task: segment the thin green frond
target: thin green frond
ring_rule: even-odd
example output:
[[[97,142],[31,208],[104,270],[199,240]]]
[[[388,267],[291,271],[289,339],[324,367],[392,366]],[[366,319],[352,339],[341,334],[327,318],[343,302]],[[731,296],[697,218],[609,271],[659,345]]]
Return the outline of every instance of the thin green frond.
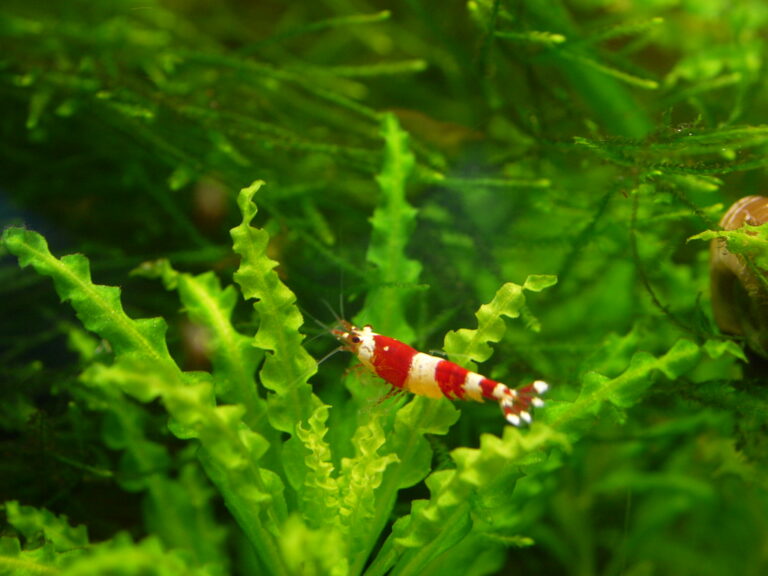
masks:
[[[153,362],[164,368],[174,365],[165,342],[166,323],[160,318],[133,320],[126,315],[122,308],[119,288],[92,284],[89,263],[84,256],[77,254],[57,259],[51,254],[44,238],[35,232],[17,228],[8,228],[3,233],[2,242],[9,252],[17,256],[21,267],[32,266],[40,274],[51,278],[61,299],[70,302],[84,326],[108,341],[117,356]]]
[[[478,322],[478,329],[462,329],[450,332],[445,336],[444,350],[451,359],[475,371],[477,363],[482,363],[492,356],[493,350],[487,343],[499,343],[503,337],[507,328],[502,317],[517,318],[522,314],[526,317],[530,326],[536,329],[538,325],[526,308],[524,290],[538,292],[557,283],[557,277],[541,275],[528,277],[523,286],[512,283],[506,283],[497,292],[492,301],[480,307],[476,315]]]
[[[546,420],[555,430],[582,430],[589,426],[589,420],[595,418],[608,404],[623,410],[633,406],[654,382],[655,372],[660,372],[670,380],[675,380],[694,368],[700,355],[700,348],[691,341],[682,339],[673,345],[664,355],[656,357],[646,352],[638,352],[632,355],[629,365],[621,374],[612,378],[596,372],[585,373],[579,395],[574,402],[551,402],[546,415]]]
[[[408,145],[408,133],[401,129],[394,114],[388,114],[383,117],[381,132],[384,142],[384,161],[381,171],[376,178],[380,188],[380,201],[371,218],[371,237],[366,258],[375,268],[376,282],[380,286],[374,288],[366,300],[366,322],[371,324],[382,333],[390,334],[407,342],[413,340],[414,334],[405,319],[405,299],[408,285],[417,282],[421,271],[421,263],[407,256],[406,251],[408,240],[416,222],[417,210],[408,203],[406,195],[407,185],[416,160]]]

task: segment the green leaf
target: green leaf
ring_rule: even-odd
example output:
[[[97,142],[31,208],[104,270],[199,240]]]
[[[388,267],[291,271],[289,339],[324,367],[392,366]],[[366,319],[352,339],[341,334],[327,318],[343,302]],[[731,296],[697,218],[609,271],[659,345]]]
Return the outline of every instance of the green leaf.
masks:
[[[661,138],[655,137],[651,140],[628,140],[612,139],[600,140],[581,137],[573,138],[576,144],[592,151],[602,158],[623,166],[646,169],[654,175],[684,175],[688,174],[701,176],[723,174],[765,166],[767,162],[765,152],[768,147],[768,126],[758,125],[754,126],[738,126],[706,130],[692,129],[679,130],[671,135]]]
[[[523,290],[526,290],[534,292],[540,292],[545,289],[555,285],[557,282],[557,277],[553,275],[529,275],[526,279],[523,285]]]
[[[116,356],[147,359],[166,367],[176,366],[168,352],[165,340],[166,322],[159,318],[133,320],[126,315],[122,308],[119,288],[92,284],[89,263],[84,256],[77,254],[57,259],[51,254],[44,238],[35,232],[18,228],[8,228],[3,233],[2,242],[12,254],[17,256],[21,267],[33,266],[39,274],[51,277],[62,301],[70,301],[84,327],[108,340]]]
[[[409,135],[401,129],[394,114],[385,114],[382,121],[381,133],[385,143],[383,167],[376,178],[381,191],[380,199],[371,219],[372,232],[367,254],[367,261],[376,267],[376,284],[366,298],[365,310],[365,322],[372,325],[380,332],[407,342],[413,342],[414,333],[405,320],[405,298],[417,281],[421,272],[421,264],[406,256],[406,247],[416,223],[417,210],[407,203],[406,190],[414,165],[414,157],[408,146]]]
[[[303,335],[298,331],[304,321],[296,305],[296,297],[280,279],[274,269],[278,264],[266,255],[269,237],[265,230],[251,227],[250,223],[258,211],[252,199],[263,183],[257,182],[240,192],[238,202],[243,218],[241,224],[231,230],[235,252],[241,256],[241,264],[234,276],[245,298],[255,300],[254,307],[259,317],[259,328],[253,340],[253,345],[267,352],[260,374],[262,384],[276,394],[268,396],[268,412],[271,425],[281,431],[293,433],[296,423],[306,421],[319,404],[319,400],[313,395],[307,380],[317,371],[317,364],[302,346]]]
[[[737,358],[745,363],[749,361],[744,353],[744,349],[736,342],[732,340],[707,340],[704,344],[703,349],[711,359],[717,359],[727,355]]]
[[[0,572],[22,576],[53,575],[61,573],[62,569],[69,566],[80,557],[88,555],[90,547],[86,527],[81,525],[74,527],[70,526],[65,516],[57,516],[46,510],[21,505],[15,501],[8,501],[4,505],[8,525],[14,528],[23,538],[23,543],[10,535],[0,538]]]
[[[376,518],[379,490],[384,481],[384,474],[389,466],[398,462],[398,457],[395,453],[381,454],[382,449],[387,449],[387,439],[377,417],[358,427],[352,439],[354,456],[350,458],[342,458],[339,479],[341,495],[340,519],[349,539],[349,549],[358,555],[357,561],[365,561],[366,544],[380,536],[372,522]]]
[[[582,429],[589,416],[596,416],[607,403],[619,408],[625,409],[637,403],[645,392],[653,383],[654,373],[660,371],[670,380],[674,380],[693,369],[698,362],[701,352],[699,347],[689,340],[681,339],[662,356],[655,357],[645,351],[634,354],[628,367],[616,377],[610,378],[594,372],[586,373],[578,398],[573,402],[550,402],[543,418],[556,429],[569,432]]]
[[[450,332],[445,336],[444,349],[451,360],[476,371],[474,362],[481,363],[489,359],[493,352],[488,343],[501,341],[506,331],[506,326],[502,317],[516,318],[523,314],[529,318],[529,325],[538,330],[538,324],[528,313],[525,303],[524,290],[538,292],[557,283],[556,277],[547,275],[534,275],[527,278],[523,286],[512,283],[506,283],[497,292],[492,301],[481,306],[476,315],[478,322],[478,329],[462,329]]]
[[[246,409],[245,421],[252,425],[260,424],[259,433],[270,434],[270,429],[263,424],[262,417],[266,412],[266,403],[258,394],[255,378],[256,367],[263,357],[261,351],[252,345],[252,339],[234,329],[231,319],[238,297],[237,291],[232,285],[222,289],[219,279],[212,271],[197,275],[179,273],[173,270],[168,263],[163,262],[161,276],[167,288],[178,290],[183,306],[191,321],[205,329],[206,351],[211,357],[213,375],[217,398],[223,402],[243,405]]]
[[[193,445],[182,452],[180,461],[187,461],[173,478],[158,474],[154,474],[149,490],[150,497],[145,500],[144,510],[148,531],[159,537],[166,548],[171,550],[186,551],[196,564],[220,567],[224,573],[230,564],[227,537],[231,531],[229,526],[224,526],[216,516],[218,500],[216,491],[203,473],[199,464],[194,458],[196,449]]]
[[[318,528],[325,525],[337,528],[340,524],[340,487],[337,479],[334,474],[331,450],[324,438],[327,432],[326,422],[328,417],[329,407],[324,405],[318,407],[309,419],[306,429],[300,422],[296,427],[296,434],[308,452],[304,460],[307,471],[304,480],[303,489],[300,494],[304,518],[310,526]]]
[[[67,567],[66,576],[96,576],[106,574],[118,576],[174,576],[180,574],[188,574],[192,576],[224,576],[224,571],[214,565],[198,566],[182,551],[165,549],[157,538],[149,537],[135,544],[126,533],[120,533],[112,540],[96,548]]]
[[[165,323],[161,320],[132,320],[123,312],[117,288],[94,285],[90,279],[87,259],[78,255],[56,259],[51,255],[43,238],[38,234],[19,229],[7,229],[2,238],[9,250],[18,255],[21,265],[33,265],[39,273],[52,277],[56,288],[62,298],[70,300],[79,317],[87,328],[110,340],[117,358],[111,366],[94,364],[81,376],[85,384],[97,387],[115,387],[145,403],[159,397],[172,418],[171,427],[180,437],[199,440],[203,448],[200,456],[208,475],[217,485],[231,511],[266,564],[279,571],[284,560],[276,556],[277,548],[272,535],[287,515],[281,478],[274,472],[259,467],[258,462],[269,447],[268,441],[242,423],[245,409],[242,405],[216,406],[212,377],[207,374],[183,374],[168,354],[164,341]]]
[[[708,230],[692,236],[687,240],[701,240],[708,241],[718,238],[727,240],[728,251],[753,259],[755,265],[762,269],[768,269],[768,223],[756,226],[747,224],[736,230]]]
[[[66,552],[88,545],[88,536],[86,527],[82,525],[74,527],[70,526],[65,516],[58,517],[47,510],[21,505],[15,501],[5,502],[5,511],[8,523],[21,533],[28,542],[36,542],[41,540],[52,544],[56,552]]]
[[[459,448],[451,454],[457,466],[455,470],[446,470],[433,473],[427,480],[431,495],[430,499],[415,501],[409,515],[398,520],[389,539],[385,542],[381,557],[402,553],[396,573],[415,574],[425,570],[446,550],[456,545],[467,536],[471,523],[471,517],[483,512],[473,507],[487,494],[502,486],[505,494],[504,505],[513,508],[517,503],[512,497],[515,480],[523,475],[521,469],[543,459],[543,450],[554,445],[564,445],[565,438],[547,427],[534,425],[525,435],[515,428],[506,427],[502,438],[487,434],[481,436],[480,449]],[[488,542],[476,541],[478,550]]]
[[[94,365],[83,374],[83,381],[113,386],[144,402],[160,397],[172,418],[171,427],[179,437],[199,439],[213,460],[223,467],[239,472],[251,469],[252,473],[258,474],[255,464],[268,448],[268,443],[260,436],[243,425],[244,407],[237,405],[216,406],[211,377],[198,374],[182,375],[172,370],[160,371],[149,364],[126,358],[110,366]]]
[[[513,40],[535,44],[541,44],[546,46],[550,46],[560,44],[568,40],[564,35],[545,31],[529,31],[523,32],[501,31],[497,31],[493,34],[499,38]]]
[[[347,550],[347,542],[344,536],[337,530],[327,528],[315,529],[308,527],[299,517],[294,515],[289,518],[281,528],[280,549],[281,554],[286,560],[286,574],[311,574],[335,576],[345,576],[352,574],[346,554]]]
[[[632,86],[649,90],[655,90],[659,88],[659,82],[650,78],[645,78],[626,72],[615,67],[604,63],[580,51],[574,51],[567,49],[563,49],[559,51],[560,57],[567,61],[570,61],[576,64],[617,79]]]

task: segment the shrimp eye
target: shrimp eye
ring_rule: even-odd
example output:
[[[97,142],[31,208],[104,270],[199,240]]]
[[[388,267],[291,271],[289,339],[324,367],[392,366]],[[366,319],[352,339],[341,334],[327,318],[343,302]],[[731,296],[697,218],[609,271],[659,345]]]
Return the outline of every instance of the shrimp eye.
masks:
[[[353,335],[350,339],[352,343],[356,344],[361,342],[361,338],[360,337],[355,335],[354,337]]]

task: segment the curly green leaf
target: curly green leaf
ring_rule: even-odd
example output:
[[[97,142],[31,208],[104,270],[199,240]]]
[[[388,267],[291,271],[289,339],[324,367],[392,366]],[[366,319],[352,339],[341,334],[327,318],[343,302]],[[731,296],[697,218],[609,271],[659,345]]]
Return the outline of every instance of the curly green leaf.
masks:
[[[372,290],[366,301],[366,322],[370,323],[383,333],[389,334],[407,342],[413,340],[414,333],[405,320],[405,289],[418,281],[422,264],[406,256],[406,247],[414,228],[417,210],[407,203],[406,187],[414,166],[414,156],[408,145],[408,134],[400,128],[398,121],[392,113],[384,116],[382,134],[385,143],[383,167],[376,179],[381,190],[379,203],[371,219],[372,233],[367,255],[368,262],[375,266],[379,285]]]
[[[476,315],[478,322],[478,329],[462,329],[450,332],[445,336],[444,349],[451,359],[472,369],[477,369],[471,361],[482,363],[492,356],[493,350],[488,344],[501,341],[506,331],[506,326],[502,317],[516,318],[522,315],[529,317],[529,324],[537,328],[537,324],[530,316],[526,308],[524,290],[538,292],[555,284],[557,280],[555,276],[543,275],[528,276],[523,286],[513,283],[506,283],[497,292],[492,301],[481,306]]]
[[[83,255],[76,254],[57,259],[50,253],[46,240],[39,233],[19,228],[9,228],[3,233],[2,242],[12,254],[17,256],[21,267],[32,266],[40,274],[51,278],[61,299],[70,302],[84,326],[109,342],[117,357],[127,357],[147,359],[167,367],[176,366],[168,352],[165,339],[166,323],[160,318],[134,320],[126,315],[122,307],[119,288],[94,284],[91,279],[89,262]]]
[[[260,373],[262,385],[276,393],[268,399],[270,423],[279,430],[292,433],[297,422],[306,421],[319,402],[313,395],[307,381],[317,370],[316,361],[308,354],[302,345],[303,336],[299,330],[304,321],[296,305],[296,298],[292,291],[280,280],[274,268],[279,264],[265,254],[270,237],[265,230],[251,227],[250,223],[258,211],[252,198],[264,183],[257,182],[241,191],[237,201],[243,217],[242,223],[231,230],[235,252],[241,256],[241,264],[234,276],[242,291],[245,298],[255,300],[254,307],[259,316],[259,328],[253,340],[254,345],[268,352]]]

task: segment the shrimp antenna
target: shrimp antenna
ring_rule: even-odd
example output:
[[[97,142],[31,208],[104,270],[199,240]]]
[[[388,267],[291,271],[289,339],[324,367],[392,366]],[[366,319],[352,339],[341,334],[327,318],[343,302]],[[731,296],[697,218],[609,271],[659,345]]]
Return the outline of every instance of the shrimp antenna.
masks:
[[[314,335],[305,342],[305,344],[312,342],[322,336],[331,335],[331,328],[302,307],[298,306],[302,313],[311,319],[321,327],[323,331]],[[317,365],[321,364],[337,353],[344,350],[343,346],[339,346],[328,353],[319,360],[317,361]]]
[[[332,335],[332,329],[302,307],[299,306],[301,312],[320,326],[322,330],[308,338],[304,343],[306,345],[322,337]],[[337,350],[335,350],[324,357],[318,364],[333,355]]]
[[[305,345],[315,341],[316,340],[322,337],[328,336],[331,334],[329,330],[325,330],[318,332],[313,335],[312,336],[307,338],[307,339],[303,344]]]
[[[299,306],[300,311],[306,316],[312,320],[326,332],[330,332],[330,327],[324,323],[308,311],[308,310],[301,306]]]
[[[318,366],[330,358],[337,353],[342,351],[345,349],[341,346],[339,346],[328,353],[319,360],[318,359],[317,364]]]
[[[335,310],[333,308],[325,299],[322,299],[323,304],[326,306],[333,316],[337,323],[338,325],[344,319],[343,314],[340,316],[338,312]]]

